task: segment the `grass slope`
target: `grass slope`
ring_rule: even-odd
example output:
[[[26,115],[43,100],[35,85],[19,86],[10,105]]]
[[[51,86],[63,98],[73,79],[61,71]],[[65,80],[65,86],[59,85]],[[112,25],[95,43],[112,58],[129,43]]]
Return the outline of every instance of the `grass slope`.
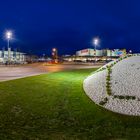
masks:
[[[90,69],[86,70],[79,70],[63,72],[54,73],[21,79],[0,83],[0,139],[4,140],[8,139],[17,140],[49,140],[73,140],[78,139],[83,140],[110,139],[138,139],[140,136],[140,118],[134,117],[121,116],[102,109],[94,104],[85,94],[82,87],[82,83],[85,77],[91,73],[94,69]]]

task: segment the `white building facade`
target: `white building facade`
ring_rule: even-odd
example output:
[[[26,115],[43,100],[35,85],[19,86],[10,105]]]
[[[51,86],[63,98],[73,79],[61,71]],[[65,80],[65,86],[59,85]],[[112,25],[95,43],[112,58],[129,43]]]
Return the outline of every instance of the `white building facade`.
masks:
[[[110,50],[108,49],[96,50],[88,48],[89,49],[86,49],[80,50],[76,52],[76,56],[103,56],[116,57],[125,56],[126,54],[126,50],[124,49],[118,49]]]
[[[96,50],[89,48],[88,49],[84,49],[76,52],[76,56],[106,56],[107,54],[107,50],[103,49],[104,50]]]
[[[8,63],[6,62],[13,63],[22,63],[26,62],[26,57],[25,53],[20,52],[16,51],[11,51],[10,47],[8,50],[0,50],[0,63]]]

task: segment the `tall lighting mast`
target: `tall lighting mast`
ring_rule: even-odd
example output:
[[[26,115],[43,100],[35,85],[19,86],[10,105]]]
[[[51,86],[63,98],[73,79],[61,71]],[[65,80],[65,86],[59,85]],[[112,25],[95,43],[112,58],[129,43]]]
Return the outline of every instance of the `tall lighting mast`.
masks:
[[[52,51],[52,56],[54,60],[55,63],[58,63],[58,52],[56,48],[53,48]]]
[[[100,39],[98,37],[94,37],[92,42],[94,47],[95,53],[95,57],[96,55],[96,50],[97,48],[100,44]]]
[[[12,61],[11,60],[11,54],[10,41],[12,39],[13,33],[10,31],[6,31],[5,35],[7,40],[7,44],[8,52],[8,62]]]

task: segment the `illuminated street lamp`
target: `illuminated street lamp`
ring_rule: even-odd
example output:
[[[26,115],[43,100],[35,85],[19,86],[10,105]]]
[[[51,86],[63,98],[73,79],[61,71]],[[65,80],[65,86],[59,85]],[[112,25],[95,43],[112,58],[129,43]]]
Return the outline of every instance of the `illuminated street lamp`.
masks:
[[[93,38],[93,43],[95,51],[98,45],[99,47],[100,41],[100,39],[98,37],[94,37],[96,38]]]
[[[52,51],[55,52],[56,52],[56,48],[53,48]]]
[[[52,56],[54,60],[55,63],[58,63],[58,52],[56,48],[53,48],[52,51]]]
[[[93,42],[95,53],[95,57],[96,55],[96,51],[97,45],[98,47],[100,43],[100,39],[98,37],[94,37],[96,38],[93,38],[92,44]]]
[[[8,60],[9,64],[11,60],[11,54],[10,41],[12,39],[13,33],[11,31],[7,31],[5,34],[7,40],[8,54]]]
[[[6,34],[6,38],[8,42],[7,47],[8,45],[8,49],[10,46],[10,40],[12,39],[12,35],[13,35],[11,31],[7,31]]]

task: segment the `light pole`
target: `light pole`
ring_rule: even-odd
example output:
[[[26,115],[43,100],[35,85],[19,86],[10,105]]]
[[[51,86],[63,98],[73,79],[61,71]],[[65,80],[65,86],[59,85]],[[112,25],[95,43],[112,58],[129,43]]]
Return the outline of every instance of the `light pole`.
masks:
[[[10,46],[9,47],[10,44],[10,40],[12,39],[12,35],[13,35],[11,31],[7,31],[6,34],[6,38],[8,42],[8,49]]]
[[[58,63],[58,52],[56,48],[53,48],[52,51],[52,55],[55,62],[56,63]]]
[[[99,45],[100,43],[100,39],[98,37],[94,37],[96,38],[93,38],[93,42],[92,40],[95,52],[95,57],[96,55],[96,49]]]
[[[7,41],[8,55],[8,62],[10,62],[11,56],[11,52],[10,43],[11,38],[12,40],[12,35],[13,35],[11,31],[7,31],[5,34]]]

